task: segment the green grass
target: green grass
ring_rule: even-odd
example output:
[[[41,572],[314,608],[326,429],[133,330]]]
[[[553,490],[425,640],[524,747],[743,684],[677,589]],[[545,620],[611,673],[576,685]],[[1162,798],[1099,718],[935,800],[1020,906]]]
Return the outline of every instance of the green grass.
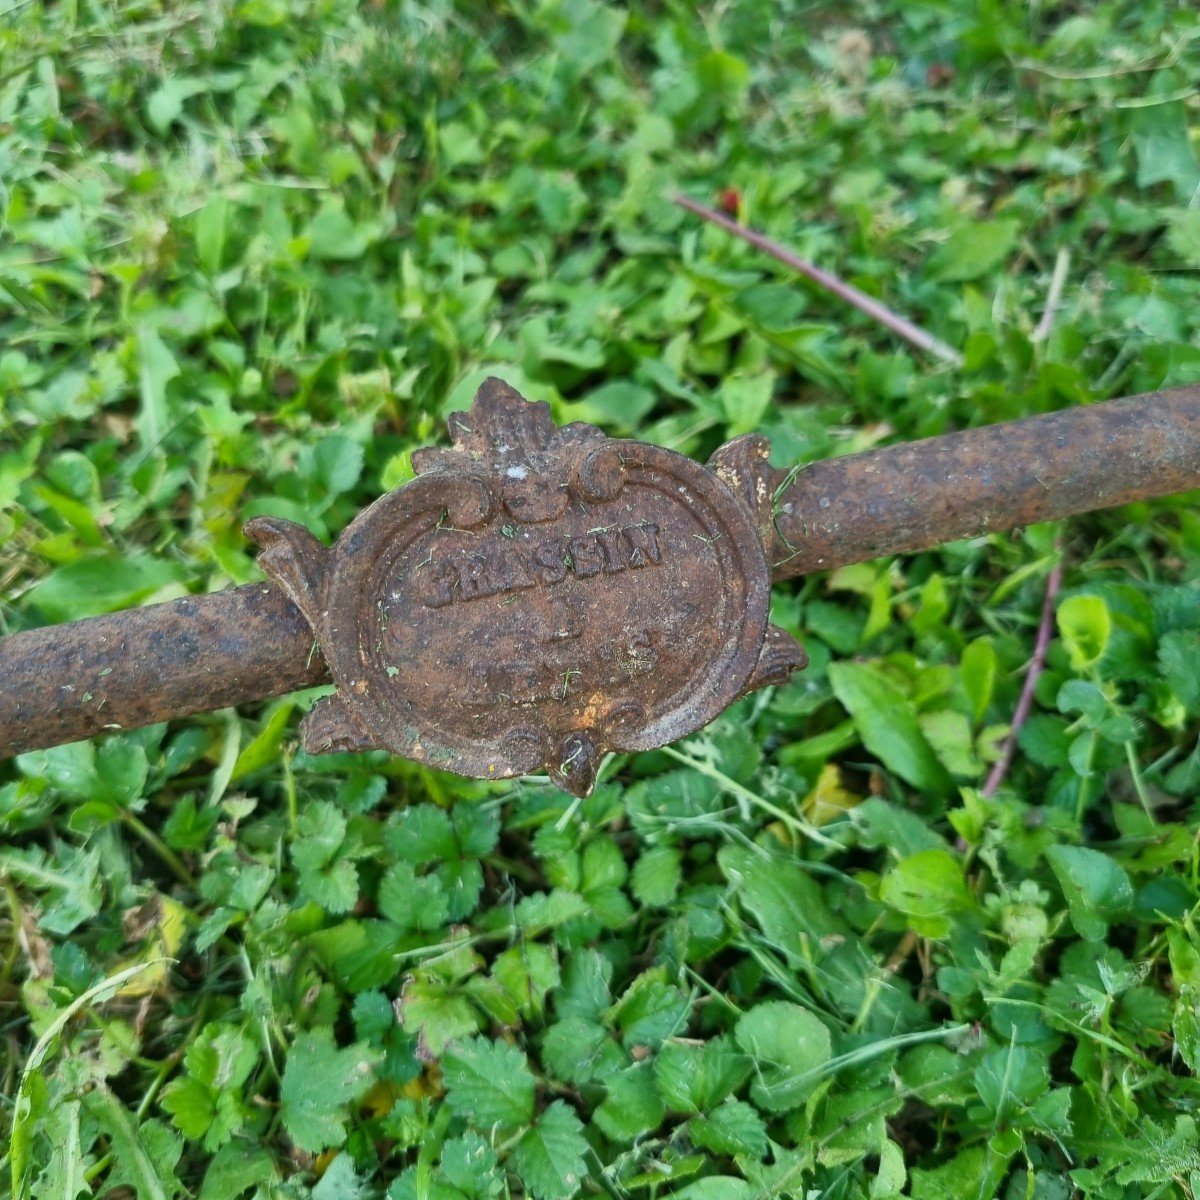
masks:
[[[678,748],[617,760],[582,805],[537,783],[470,783],[377,755],[310,758],[296,748],[304,695],[0,763],[0,1081],[8,1146],[0,1190],[39,1200],[273,1197],[418,1200],[812,1197],[935,1200],[1193,1197],[1200,1191],[1200,934],[1200,520],[1177,498],[810,578],[778,590],[775,618],[804,641],[813,666],[788,687],[750,698]],[[588,0],[486,4],[255,0],[173,5],[74,1],[11,5],[0,29],[0,624],[5,632],[259,578],[241,521],[268,512],[334,535],[365,502],[408,477],[410,449],[442,439],[443,420],[493,371],[556,411],[703,456],[732,433],[761,428],[783,464],[1200,379],[1199,13],[1166,0],[1023,4],[973,0],[639,5],[632,15]],[[875,295],[964,352],[961,369],[918,359],[880,329],[668,202],[675,189],[709,200],[736,187],[745,219]],[[979,791],[1014,709],[1050,569],[1061,552],[1067,566],[1056,637],[1011,774],[992,800]],[[1063,302],[1047,338],[1034,339],[1056,259],[1069,254]]]

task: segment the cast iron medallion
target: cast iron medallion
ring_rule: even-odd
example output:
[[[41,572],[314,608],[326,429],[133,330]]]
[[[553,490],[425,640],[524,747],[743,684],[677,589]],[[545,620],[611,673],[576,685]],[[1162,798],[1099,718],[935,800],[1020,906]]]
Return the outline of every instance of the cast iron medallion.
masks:
[[[530,404],[500,380],[488,379],[469,410],[449,418],[454,447],[414,453],[415,479],[366,508],[329,549],[296,523],[261,517],[246,523],[264,571],[284,587],[309,621],[338,688],[315,706],[303,723],[304,745],[311,752],[380,748],[467,776],[500,778],[545,771],[556,784],[579,796],[589,792],[604,753],[655,748],[693,732],[750,689],[781,682],[806,660],[795,640],[768,624],[769,575],[761,538],[771,499],[765,493],[765,441],[746,437],[721,449],[707,469],[677,453],[635,441],[613,440],[584,423],[555,427],[546,404]]]

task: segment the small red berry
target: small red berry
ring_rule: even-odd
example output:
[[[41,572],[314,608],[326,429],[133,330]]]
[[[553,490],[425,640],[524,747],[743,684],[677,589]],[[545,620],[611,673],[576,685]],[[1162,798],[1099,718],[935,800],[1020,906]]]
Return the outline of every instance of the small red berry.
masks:
[[[720,191],[718,200],[719,208],[728,215],[734,217],[738,216],[741,205],[741,195],[739,189],[732,187],[727,187]]]

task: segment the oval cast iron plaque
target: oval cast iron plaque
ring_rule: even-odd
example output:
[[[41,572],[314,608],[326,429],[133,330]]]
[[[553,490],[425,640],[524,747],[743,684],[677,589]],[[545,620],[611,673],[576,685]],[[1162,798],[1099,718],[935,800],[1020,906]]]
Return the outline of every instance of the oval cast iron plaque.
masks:
[[[747,691],[781,681],[806,661],[795,640],[768,623],[770,584],[762,533],[770,518],[763,438],[741,438],[720,450],[708,469],[670,450],[634,441],[614,440],[584,423],[555,427],[546,404],[531,404],[499,379],[484,382],[469,412],[450,417],[453,448],[414,452],[415,479],[369,506],[328,549],[299,524],[259,517],[246,523],[265,571],[286,589],[312,627],[339,690],[316,705],[302,724],[305,749],[312,752],[382,748],[441,769],[479,778],[503,778],[545,770],[556,784],[580,796],[590,791],[604,752],[652,749],[694,732]]]

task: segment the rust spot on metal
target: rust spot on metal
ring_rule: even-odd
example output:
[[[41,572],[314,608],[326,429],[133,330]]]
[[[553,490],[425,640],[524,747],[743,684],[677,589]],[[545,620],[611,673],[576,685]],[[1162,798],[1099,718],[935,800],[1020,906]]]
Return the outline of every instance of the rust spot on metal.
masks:
[[[768,627],[769,580],[753,479],[737,476],[739,463],[752,475],[765,454],[733,446],[724,465],[728,482],[681,455],[639,442],[610,440],[591,425],[553,426],[546,404],[530,404],[499,379],[483,384],[470,411],[450,417],[453,448],[415,454],[416,479],[367,508],[328,549],[295,523],[272,518],[252,519],[245,531],[262,549],[260,562],[308,618],[339,691],[316,706],[302,727],[308,751],[382,748],[465,776],[500,778],[545,771],[557,785],[581,796],[590,791],[605,752],[651,749],[687,735],[748,690],[781,680],[805,659],[790,636]]]

